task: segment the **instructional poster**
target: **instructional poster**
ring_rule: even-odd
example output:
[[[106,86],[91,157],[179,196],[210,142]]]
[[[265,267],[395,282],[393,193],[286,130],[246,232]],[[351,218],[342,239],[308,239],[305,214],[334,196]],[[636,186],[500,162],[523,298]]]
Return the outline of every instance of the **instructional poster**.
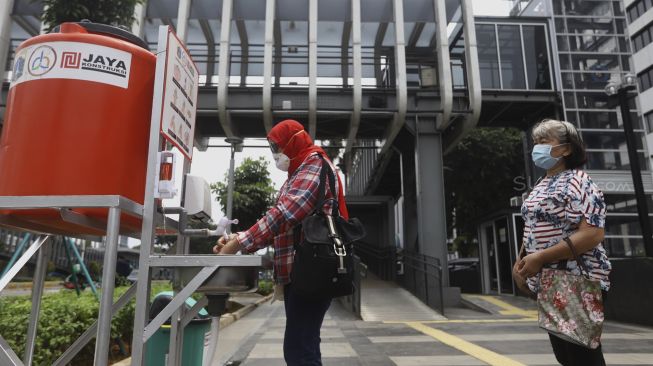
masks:
[[[179,148],[188,159],[192,159],[199,77],[199,72],[185,47],[173,32],[169,30],[163,102],[161,126],[161,132],[169,141]]]

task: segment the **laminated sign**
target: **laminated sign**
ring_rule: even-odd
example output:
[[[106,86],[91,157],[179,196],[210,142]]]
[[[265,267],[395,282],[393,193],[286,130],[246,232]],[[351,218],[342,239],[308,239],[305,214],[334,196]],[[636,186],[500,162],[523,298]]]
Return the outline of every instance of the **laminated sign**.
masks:
[[[126,89],[129,84],[132,54],[113,48],[81,42],[61,42],[42,43],[26,47],[18,51],[15,57],[11,80],[11,88],[21,83],[44,79],[67,79],[82,80],[107,84]]]
[[[199,77],[199,72],[197,68],[183,44],[169,28],[168,34],[164,89],[161,126],[161,133],[182,152],[188,159],[192,159]]]

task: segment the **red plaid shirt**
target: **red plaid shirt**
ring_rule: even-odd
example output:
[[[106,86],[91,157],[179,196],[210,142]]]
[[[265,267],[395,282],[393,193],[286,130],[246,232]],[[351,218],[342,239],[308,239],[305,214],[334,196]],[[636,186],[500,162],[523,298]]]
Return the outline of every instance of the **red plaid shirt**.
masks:
[[[275,205],[247,231],[239,232],[237,239],[244,253],[252,253],[273,243],[274,251],[274,270],[276,282],[282,284],[290,283],[290,275],[294,258],[294,237],[293,228],[314,210],[317,199],[320,173],[323,160],[319,158],[318,152],[308,156],[292,177],[287,180],[281,188]],[[325,182],[326,198],[333,198],[330,190],[328,180]],[[330,200],[323,207],[324,213],[330,213],[332,204]],[[334,191],[338,192],[338,182],[336,178]],[[331,163],[332,171],[336,171]]]

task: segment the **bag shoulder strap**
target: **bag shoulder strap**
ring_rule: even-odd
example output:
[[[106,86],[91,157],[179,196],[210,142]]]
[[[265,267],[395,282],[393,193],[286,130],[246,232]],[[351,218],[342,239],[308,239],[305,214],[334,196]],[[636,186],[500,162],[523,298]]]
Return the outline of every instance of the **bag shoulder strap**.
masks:
[[[314,212],[315,213],[319,212],[327,201],[329,201],[325,199],[325,183],[328,175],[329,183],[329,187],[333,198],[328,200],[333,200],[332,215],[334,214],[334,207],[335,209],[335,214],[339,216],[339,210],[338,203],[337,194],[335,190],[335,179],[334,174],[329,164],[326,160],[322,155],[318,155],[322,161],[322,165],[320,173],[319,183],[318,188],[318,195]]]
[[[589,273],[590,273],[584,262],[584,261],[581,260],[577,254],[576,250],[570,238],[568,237],[567,237],[563,239],[566,243],[570,249],[574,258],[578,265],[582,274],[586,277],[589,278]],[[563,264],[563,269],[567,269],[566,268],[567,259],[559,263]]]
[[[322,165],[320,173],[318,188],[318,195],[315,208],[311,214],[315,214],[319,212],[326,202],[325,197],[325,183],[328,171],[331,170],[329,163],[322,157],[324,156],[317,154],[322,161]],[[333,198],[334,204],[332,211],[332,216],[334,207],[337,215],[339,215],[339,211],[337,197],[335,190],[335,181],[334,174],[329,174],[328,176],[330,188]],[[302,224],[300,223],[293,228],[294,247],[296,250],[301,240]]]

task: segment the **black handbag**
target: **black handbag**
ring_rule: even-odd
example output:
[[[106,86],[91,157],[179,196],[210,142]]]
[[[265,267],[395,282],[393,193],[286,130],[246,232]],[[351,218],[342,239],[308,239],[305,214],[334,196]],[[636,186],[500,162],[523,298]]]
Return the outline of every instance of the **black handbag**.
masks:
[[[365,230],[361,222],[355,218],[347,220],[340,216],[337,197],[335,190],[335,179],[329,163],[322,158],[323,163],[320,174],[317,203],[313,212],[294,228],[294,247],[295,251],[293,267],[290,275],[292,288],[302,297],[315,300],[333,298],[353,294],[353,273],[355,269],[353,260],[354,242],[365,237]],[[333,199],[325,200],[325,182],[327,175]],[[331,215],[325,214],[322,207],[329,201],[333,201]]]

